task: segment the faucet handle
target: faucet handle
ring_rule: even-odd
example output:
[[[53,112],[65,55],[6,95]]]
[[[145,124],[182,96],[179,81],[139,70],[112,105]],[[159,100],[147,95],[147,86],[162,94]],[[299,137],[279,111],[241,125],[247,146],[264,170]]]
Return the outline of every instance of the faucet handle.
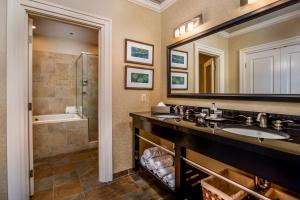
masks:
[[[246,119],[246,123],[250,125],[251,124],[253,123],[253,118],[250,116],[243,115],[239,115],[237,116],[242,117]]]
[[[295,122],[291,120],[276,120],[272,122],[274,126],[275,129],[280,130],[282,129],[284,123],[293,123],[294,125]]]

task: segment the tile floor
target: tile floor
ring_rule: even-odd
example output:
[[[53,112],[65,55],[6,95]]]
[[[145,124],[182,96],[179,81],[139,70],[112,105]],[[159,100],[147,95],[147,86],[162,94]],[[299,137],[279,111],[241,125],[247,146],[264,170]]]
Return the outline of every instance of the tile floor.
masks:
[[[141,173],[139,174],[133,174],[121,177],[108,184],[102,184],[98,182],[98,154],[97,149],[93,149],[69,154],[56,156],[51,158],[40,159],[35,161],[35,194],[32,200],[103,200],[123,200],[136,199],[140,200],[161,199],[173,199],[171,194],[161,188],[153,178]]]

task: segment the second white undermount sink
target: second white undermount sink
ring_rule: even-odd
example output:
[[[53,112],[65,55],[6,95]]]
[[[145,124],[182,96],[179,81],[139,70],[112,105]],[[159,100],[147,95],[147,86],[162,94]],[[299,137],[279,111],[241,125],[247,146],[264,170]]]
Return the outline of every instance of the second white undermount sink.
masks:
[[[272,139],[276,140],[285,139],[291,138],[290,137],[288,134],[282,133],[281,132],[277,134],[278,133],[273,133],[264,131],[262,130],[258,130],[242,128],[224,128],[222,130],[239,135],[247,136],[252,137],[264,139]]]
[[[158,118],[169,119],[179,119],[180,117],[181,116],[174,115],[170,115],[164,114],[166,115],[156,115],[154,116]]]

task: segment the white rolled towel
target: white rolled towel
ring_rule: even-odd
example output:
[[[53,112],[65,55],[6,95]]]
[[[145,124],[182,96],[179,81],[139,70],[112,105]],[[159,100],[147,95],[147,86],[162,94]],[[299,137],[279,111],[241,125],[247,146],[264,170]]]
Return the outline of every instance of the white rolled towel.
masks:
[[[160,177],[161,178],[162,178],[169,174],[174,172],[175,170],[175,169],[172,165],[171,167],[163,168],[159,169],[154,171],[156,175]]]
[[[149,148],[145,150],[144,150],[143,154],[145,159],[150,159],[150,158],[162,156],[167,154],[167,152],[166,152],[161,149],[157,147],[151,147],[153,148]]]
[[[172,166],[173,163],[173,157],[170,155],[162,155],[164,156],[155,157],[148,159],[148,163],[150,164],[153,169],[153,170],[157,170],[161,168],[167,168],[162,166],[162,165],[165,159],[166,160],[170,160],[166,162],[172,163],[170,166]],[[158,166],[160,165],[161,167]]]
[[[163,181],[166,183],[168,183],[168,181],[176,179],[175,178],[175,171],[163,177]]]
[[[160,159],[159,159],[154,162],[154,166],[156,170],[163,168],[165,168],[173,166],[174,160],[173,156],[169,155],[165,155],[165,156],[160,157]]]
[[[140,161],[141,165],[145,167],[147,166],[147,160],[143,157],[145,156],[141,156]]]
[[[171,179],[173,180],[170,180],[166,183],[168,184],[170,188],[175,188],[175,179]]]

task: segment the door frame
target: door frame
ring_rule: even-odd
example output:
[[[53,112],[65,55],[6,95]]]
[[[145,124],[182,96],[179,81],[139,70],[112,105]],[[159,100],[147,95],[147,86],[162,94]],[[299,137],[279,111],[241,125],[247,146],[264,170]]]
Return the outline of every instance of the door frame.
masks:
[[[28,71],[29,62],[28,55],[28,15],[31,13],[37,15],[46,16],[59,19],[65,21],[70,21],[76,24],[85,25],[99,30],[99,111],[99,138],[99,174],[99,181],[104,182],[108,182],[112,180],[113,171],[112,162],[112,20],[104,17],[99,16],[40,0],[8,0],[7,39],[7,133],[8,185],[8,193],[9,199],[29,199],[29,147],[28,143],[29,133],[28,105],[29,101],[28,96],[28,80],[29,82]]]
[[[225,54],[223,50],[212,47],[205,45],[202,44],[198,42],[195,42],[194,45],[194,70],[195,78],[194,83],[195,93],[199,93],[200,90],[199,85],[199,53],[202,53],[210,56],[217,57],[215,64],[218,63],[217,67],[219,72],[217,76],[218,76],[218,89],[219,89],[218,93],[222,93],[224,92],[225,84],[225,77],[224,79],[225,73]]]
[[[246,57],[248,54],[257,53],[263,51],[271,50],[273,49],[282,48],[286,46],[290,46],[300,44],[300,36],[297,36],[293,37],[268,43],[266,43],[259,45],[246,48],[240,50],[239,53],[239,59],[240,63],[239,67],[240,75],[239,85],[240,89],[239,89],[241,93],[246,90],[244,81],[246,76]]]

